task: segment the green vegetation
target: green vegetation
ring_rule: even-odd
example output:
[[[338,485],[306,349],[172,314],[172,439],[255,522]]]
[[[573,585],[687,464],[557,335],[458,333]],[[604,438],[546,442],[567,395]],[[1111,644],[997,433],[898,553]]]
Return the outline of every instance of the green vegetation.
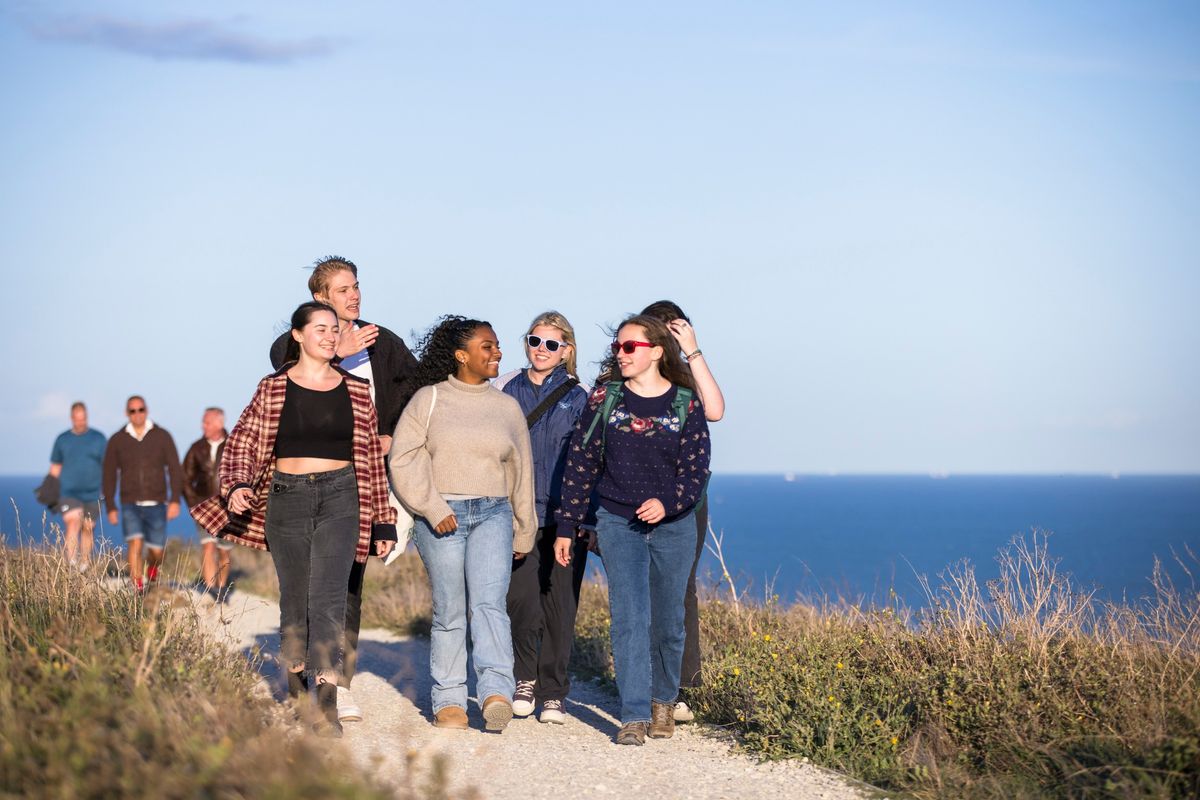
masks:
[[[351,757],[340,747],[288,727],[287,711],[255,687],[258,677],[242,655],[230,652],[207,636],[190,604],[171,591],[155,589],[144,602],[125,589],[107,585],[102,568],[81,576],[49,549],[0,548],[0,797],[102,798],[264,797],[269,798],[371,798],[419,796],[411,787],[384,787],[344,766]],[[425,787],[424,792],[441,793],[440,787]]]
[[[1020,539],[1000,555],[1001,577],[984,591],[965,564],[947,572],[928,613],[913,616],[902,609],[758,605],[709,598],[701,610],[705,686],[687,695],[701,720],[735,730],[746,748],[766,758],[803,757],[882,787],[925,798],[1192,798],[1200,795],[1200,623],[1197,594],[1181,594],[1161,571],[1155,574],[1156,595],[1140,608],[1105,605],[1074,593],[1039,538],[1029,547]],[[607,621],[595,597],[580,617],[578,652],[591,670],[607,670]]]

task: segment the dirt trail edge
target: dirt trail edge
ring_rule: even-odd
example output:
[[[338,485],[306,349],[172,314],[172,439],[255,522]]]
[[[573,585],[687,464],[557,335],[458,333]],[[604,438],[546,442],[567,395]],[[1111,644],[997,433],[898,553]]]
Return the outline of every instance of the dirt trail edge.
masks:
[[[431,724],[428,641],[417,638],[404,638],[379,629],[363,629],[360,635],[358,672],[353,683],[354,698],[364,711],[364,722],[346,724],[343,742],[360,767],[391,783],[404,783],[406,770],[413,770],[412,783],[419,786],[441,755],[452,792],[473,787],[484,800],[548,800],[631,797],[761,800],[858,800],[881,795],[838,774],[796,761],[762,763],[733,751],[728,741],[695,724],[678,726],[673,739],[648,741],[644,747],[619,747],[611,742],[616,730],[617,697],[606,690],[590,683],[574,682],[566,707],[571,717],[565,725],[540,724],[535,717],[514,720],[502,734],[484,733],[474,696],[469,713],[473,730],[462,732],[437,730]],[[258,646],[264,654],[261,670],[266,688],[278,698],[282,696],[277,668],[279,607],[274,601],[236,591],[228,605],[216,608],[196,594],[196,603],[205,626],[229,645],[246,653]]]

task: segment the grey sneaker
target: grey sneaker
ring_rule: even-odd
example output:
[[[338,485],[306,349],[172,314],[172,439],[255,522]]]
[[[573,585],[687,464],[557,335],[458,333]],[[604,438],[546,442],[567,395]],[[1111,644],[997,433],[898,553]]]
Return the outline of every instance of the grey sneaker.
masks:
[[[567,717],[564,710],[564,701],[560,700],[544,700],[542,710],[539,719],[540,723],[565,724]]]
[[[533,713],[535,706],[535,699],[534,690],[536,681],[528,680],[521,680],[516,682],[516,688],[513,697],[513,701],[512,705],[513,715],[519,717],[526,717]]]
[[[675,722],[690,722],[694,720],[694,713],[689,707],[687,703],[681,700],[674,704],[673,717]]]

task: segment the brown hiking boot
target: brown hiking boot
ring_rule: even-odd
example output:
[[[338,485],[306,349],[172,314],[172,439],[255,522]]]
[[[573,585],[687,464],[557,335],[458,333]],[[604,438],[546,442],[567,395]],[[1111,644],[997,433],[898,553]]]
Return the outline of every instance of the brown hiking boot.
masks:
[[[511,702],[506,696],[498,695],[492,695],[485,699],[482,705],[482,712],[485,722],[484,730],[500,732],[504,730],[513,717],[513,707]]]
[[[648,735],[652,738],[669,738],[673,736],[675,724],[674,717],[674,705],[669,703],[651,702],[651,720],[648,730]]]
[[[617,745],[633,745],[640,746],[644,745],[647,729],[647,723],[643,721],[632,722],[622,725],[616,736],[615,741]]]
[[[456,706],[448,706],[441,709],[435,714],[434,727],[456,730],[468,730],[468,720],[466,712],[463,708]]]

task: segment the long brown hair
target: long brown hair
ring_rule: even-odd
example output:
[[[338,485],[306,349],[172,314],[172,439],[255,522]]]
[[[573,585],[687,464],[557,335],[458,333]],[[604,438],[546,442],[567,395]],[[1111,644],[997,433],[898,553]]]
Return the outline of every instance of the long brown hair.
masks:
[[[639,313],[624,320],[613,330],[614,342],[621,328],[630,325],[637,325],[643,328],[650,343],[661,348],[663,355],[658,363],[660,374],[674,385],[685,387],[696,393],[696,386],[690,370],[683,358],[678,344],[665,323],[656,317]],[[597,380],[597,384],[620,379],[620,373],[616,360],[616,355],[610,351],[601,365],[601,373]]]

